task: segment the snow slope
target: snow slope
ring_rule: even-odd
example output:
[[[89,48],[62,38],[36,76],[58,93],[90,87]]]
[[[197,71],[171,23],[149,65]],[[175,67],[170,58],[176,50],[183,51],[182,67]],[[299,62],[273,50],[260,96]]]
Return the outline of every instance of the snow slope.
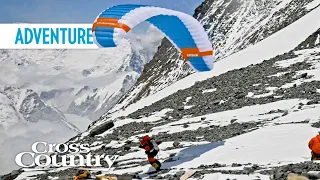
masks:
[[[114,113],[113,117],[126,115],[135,111],[142,107],[150,105],[155,102],[173,93],[178,91],[180,89],[184,89],[194,85],[195,82],[204,80],[213,76],[217,76],[230,70],[245,67],[252,64],[256,64],[276,56],[280,54],[286,53],[294,48],[300,43],[305,40],[308,36],[314,32],[319,28],[320,20],[318,17],[320,16],[320,6],[287,27],[280,31],[272,35],[268,38],[258,43],[254,46],[249,47],[224,59],[215,63],[213,71],[201,73],[196,73],[189,76],[158,92],[152,95],[142,99],[136,103],[129,106],[123,111],[119,110],[123,105],[125,103],[116,105],[114,109],[110,112],[119,111],[120,112]],[[308,27],[307,29],[305,28],[302,32],[300,27]]]
[[[142,70],[144,64],[150,61],[160,43],[163,36],[155,27],[151,26],[144,32],[139,34],[130,33],[128,39],[124,39],[122,43],[119,47],[114,48],[91,50],[0,50],[0,105],[1,109],[0,116],[0,134],[2,135],[0,143],[2,150],[0,154],[0,158],[6,158],[0,162],[6,162],[9,158],[13,159],[14,154],[6,155],[14,147],[14,143],[21,143],[21,146],[17,147],[15,153],[19,151],[23,151],[40,137],[52,143],[56,143],[55,141],[63,142],[74,136],[81,131],[85,131],[90,123],[97,119],[116,103],[121,96],[135,83]],[[1,168],[0,174],[18,167],[10,161],[10,163],[2,163],[7,168]],[[21,130],[21,134],[12,133],[11,131],[19,131],[20,127],[26,125],[26,130]],[[53,136],[48,139],[42,136]],[[44,133],[40,129],[47,129]],[[64,136],[60,137],[62,131]]]
[[[260,174],[259,171],[267,170],[273,167],[302,162],[306,161],[311,156],[307,146],[308,141],[317,133],[317,128],[309,126],[314,122],[318,122],[318,117],[311,118],[309,110],[319,111],[320,105],[311,105],[299,110],[294,108],[301,103],[306,103],[307,100],[292,99],[278,102],[261,105],[257,105],[234,110],[206,115],[206,121],[196,121],[204,127],[208,127],[211,125],[229,126],[231,118],[237,118],[239,123],[260,121],[266,123],[257,129],[219,142],[213,142],[203,141],[200,136],[199,142],[180,142],[180,147],[173,148],[174,141],[165,141],[159,146],[161,150],[158,155],[157,158],[164,162],[162,167],[172,169],[167,173],[161,174],[161,176],[172,176],[182,170],[186,170],[193,168],[198,171],[207,171],[201,177],[205,179],[215,178],[219,179],[233,178],[254,179],[258,176],[264,179],[269,180],[271,176],[264,174]],[[148,164],[139,164],[146,161],[146,155],[134,145],[128,153],[119,157],[117,168],[113,168],[108,174],[118,174],[153,171]],[[184,132],[197,130],[201,127],[193,123],[201,117],[195,117],[193,118],[185,118],[173,123],[180,124],[186,121],[190,126],[186,128],[169,124],[152,128],[149,135],[156,134],[163,131],[169,134],[175,134],[180,128]],[[116,149],[124,146],[126,141],[138,142],[138,138],[146,133],[142,133],[123,140],[114,140],[106,144],[102,141],[94,141],[91,145],[93,150],[98,150],[103,146]],[[260,170],[249,175],[241,174],[243,175],[232,174],[233,171],[240,171],[251,166],[256,163],[260,168]],[[159,117],[163,116],[163,112],[159,112],[154,115],[155,116],[139,120],[146,122],[156,122]],[[279,116],[279,113],[265,114],[275,109],[288,110],[291,112],[286,116]],[[132,121],[131,119],[124,120],[115,122],[117,128]],[[38,173],[36,171],[32,173],[26,172],[21,174],[17,179],[21,179]],[[297,124],[285,124],[288,115],[293,122],[301,122]],[[229,170],[230,174],[220,173],[214,172],[221,170]],[[145,175],[141,174],[142,179],[150,179]],[[217,163],[221,165],[217,167],[209,165]],[[304,123],[304,119],[309,119],[310,123]],[[281,122],[284,124],[275,125],[275,122]],[[101,136],[108,136],[109,132]],[[239,166],[233,166],[236,162]],[[171,156],[171,160],[166,162],[170,158]],[[279,118],[272,118],[278,116]],[[193,178],[194,180],[200,178]],[[59,172],[56,176],[59,176]]]
[[[250,163],[262,165],[276,165],[286,163],[294,163],[307,160],[304,157],[310,156],[310,151],[305,147],[310,138],[317,134],[317,129],[311,127],[307,124],[285,124],[287,125],[272,126],[268,126],[252,132],[235,137],[236,138],[227,139],[224,146],[218,147],[201,155],[200,157],[195,159],[191,162],[181,164],[178,168],[183,167],[197,167],[205,163],[212,164],[213,162],[218,163],[231,165],[235,162],[242,164]],[[292,149],[296,149],[293,152]]]
[[[296,168],[289,164],[305,163],[311,158],[307,143],[317,132],[319,125],[319,100],[320,86],[319,81],[320,45],[318,39],[314,41],[307,41],[311,34],[317,33],[319,38],[319,24],[320,7],[318,7],[289,26],[260,42],[228,57],[216,63],[214,71],[206,73],[197,73],[185,78],[153,95],[139,101],[123,110],[121,105],[117,106],[111,114],[107,114],[105,119],[96,123],[93,127],[98,126],[106,120],[114,120],[115,126],[109,130],[92,138],[87,136],[93,128],[75,137],[70,141],[81,143],[90,143],[90,147],[93,153],[100,154],[120,154],[118,162],[109,173],[120,175],[128,173],[145,172],[152,170],[143,151],[137,147],[139,141],[144,134],[155,135],[164,142],[160,146],[161,150],[158,156],[164,167],[170,168],[168,172],[160,173],[157,178],[167,179],[180,176],[182,171],[193,168],[198,171],[192,179],[224,179],[228,178],[251,179],[271,179],[268,170],[287,165],[292,169],[276,169],[276,176],[281,176],[291,171],[306,172],[311,168],[303,166]],[[225,82],[223,74],[227,74],[229,78],[236,78],[238,72],[228,73],[231,69],[244,68],[241,72],[245,74],[249,72],[263,74],[264,66],[280,70],[269,76],[280,78],[274,80],[259,76],[261,84],[252,84],[247,78],[248,84],[244,83],[235,87],[245,86],[244,94],[234,101],[232,92],[223,92],[226,98],[205,107],[223,106],[228,110],[211,113],[202,113],[205,109],[198,109],[200,116],[193,112],[193,107],[201,107],[201,96],[205,96],[209,99],[217,97],[223,87],[210,87],[205,89],[194,84],[198,81],[204,82],[211,77],[221,75],[219,81]],[[174,93],[180,89],[183,105],[177,109],[164,108],[166,104],[180,105],[180,98],[172,99],[160,106],[156,106],[158,111],[148,112],[146,108],[151,108],[152,104]],[[62,177],[74,175],[67,170],[61,169],[54,172],[45,171],[47,177]],[[129,113],[136,112],[139,108],[142,116],[134,116],[126,117]],[[187,98],[183,89],[193,86]],[[273,87],[274,81],[287,80],[285,85],[280,83]],[[28,173],[22,173],[17,179],[27,178]],[[275,57],[280,57],[271,60],[264,64],[260,62]],[[140,174],[143,179],[153,179],[144,174]],[[239,102],[245,102],[242,107],[237,106]],[[278,95],[278,89],[282,89],[282,95]],[[247,67],[245,66],[260,63],[260,65]],[[308,27],[305,31],[301,31],[301,27]],[[284,5],[290,1],[282,1]],[[193,93],[197,89],[200,93]],[[288,54],[280,56],[283,52]],[[252,91],[252,87],[257,88]]]
[[[228,110],[200,115],[186,113],[176,119],[173,115],[185,112],[200,103],[200,95],[194,94],[194,89],[189,89],[188,97],[181,91],[184,101],[182,108],[174,109],[159,107],[158,111],[134,119],[122,116],[136,109],[130,109],[109,114],[108,120],[114,120],[114,127],[92,138],[87,137],[89,130],[74,138],[71,142],[89,142],[92,153],[103,154],[119,154],[118,163],[107,173],[120,175],[140,173],[141,179],[156,179],[142,173],[154,170],[146,162],[147,158],[143,150],[138,148],[138,143],[143,135],[155,135],[164,142],[159,146],[161,150],[157,157],[162,162],[164,168],[169,168],[168,172],[160,173],[157,178],[168,179],[172,177],[178,177],[181,172],[194,169],[198,172],[190,179],[225,179],[229,178],[246,179],[272,179],[268,170],[275,168],[274,172],[278,179],[285,179],[285,174],[291,171],[302,172],[318,169],[304,164],[297,168],[290,164],[306,163],[310,158],[310,151],[307,144],[310,139],[316,135],[319,127],[320,93],[320,75],[319,71],[320,65],[320,44],[317,40],[320,26],[318,22],[317,26],[309,26],[314,29],[307,34],[294,35],[298,40],[289,39],[295,45],[283,47],[281,54],[294,49],[289,55],[278,56],[279,58],[259,66],[246,67],[242,73],[259,73],[263,66],[268,66],[279,69],[269,76],[281,78],[272,80],[265,77],[259,79],[260,84],[247,80],[243,97],[237,101],[250,102],[251,100],[262,99],[251,105],[243,105],[243,107],[235,108],[227,103],[232,95],[226,95],[226,101],[215,102],[213,106],[225,106]],[[245,50],[243,52],[261,52],[262,58],[257,59],[247,59],[252,63],[258,63],[267,58],[278,55],[267,51],[262,55],[262,49],[269,45],[271,49],[289,33],[302,26],[307,26],[309,18],[317,19],[320,12],[319,7],[300,20],[284,29],[280,32],[256,45]],[[182,87],[192,86],[195,81],[205,81],[208,77],[224,73],[232,68],[242,67],[241,63],[226,67],[223,62],[235,60],[250,56],[241,51],[217,63],[217,72],[211,72],[204,77],[193,75],[187,78],[191,83],[184,86],[180,83],[186,81],[183,79],[177,83]],[[199,92],[208,98],[216,95],[222,90],[221,86],[206,88],[195,86]],[[157,100],[157,96],[151,96],[138,102],[136,108],[139,108],[138,104],[148,105]],[[68,170],[60,169],[53,174],[47,171],[46,176],[59,177],[64,177]],[[168,95],[176,90],[174,85],[160,92],[168,91]],[[284,91],[282,96],[291,95],[283,99],[278,94],[279,88]],[[274,86],[274,81],[279,81],[283,78],[288,80]],[[27,178],[28,173],[22,173],[17,179]],[[179,98],[171,100],[179,105]],[[94,127],[99,126],[102,121],[96,123]],[[219,81],[225,81],[223,75]],[[173,102],[163,102],[168,105]],[[228,77],[233,77],[230,72]],[[269,98],[274,100],[269,103]],[[254,91],[249,87],[255,87]],[[287,167],[282,169],[278,166]],[[150,102],[146,103],[147,98]]]
[[[194,17],[202,23],[208,34],[214,48],[217,62],[228,56],[246,48],[252,46],[291,24],[320,5],[316,1],[310,0],[299,1],[301,0],[265,0],[261,1],[251,0],[242,1],[228,0],[206,0],[195,10]],[[164,40],[152,61],[145,66],[145,70],[137,82],[121,101],[121,106],[125,107],[159,91],[194,72],[183,60],[181,56],[168,40]]]
[[[16,111],[12,102],[8,97],[1,93],[0,94],[0,106],[1,110],[0,119],[0,123],[2,126],[2,128],[7,127],[9,127],[19,122],[21,117]]]

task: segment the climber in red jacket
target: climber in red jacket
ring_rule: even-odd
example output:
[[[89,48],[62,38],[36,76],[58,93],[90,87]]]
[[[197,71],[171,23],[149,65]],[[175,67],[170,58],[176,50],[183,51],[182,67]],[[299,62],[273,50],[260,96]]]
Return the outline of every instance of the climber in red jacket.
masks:
[[[154,137],[150,137],[147,135],[143,137],[144,138],[140,141],[140,145],[139,148],[143,148],[148,156],[148,160],[149,162],[152,166],[154,168],[158,171],[161,170],[161,164],[155,157],[159,151],[159,149],[158,145],[161,144],[161,141],[159,141],[153,138]]]
[[[317,135],[310,140],[308,145],[310,150],[311,150],[311,156],[312,154],[311,160],[320,160],[320,130],[319,128],[318,134],[319,135]]]

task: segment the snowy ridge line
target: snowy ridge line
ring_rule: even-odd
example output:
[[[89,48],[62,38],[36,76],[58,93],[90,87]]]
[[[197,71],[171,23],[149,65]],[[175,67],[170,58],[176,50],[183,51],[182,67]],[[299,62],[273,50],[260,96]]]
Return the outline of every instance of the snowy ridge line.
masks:
[[[271,0],[266,3],[253,0],[235,2],[231,0],[217,0],[215,1],[204,1],[195,11],[194,15],[203,25],[210,37],[212,44],[215,48],[217,61],[239,51],[251,46],[268,37],[274,33],[286,27],[314,9],[306,9],[307,5],[312,4],[312,0],[298,1],[300,0]],[[179,60],[180,56],[178,52],[172,50],[172,44],[165,41],[157,53],[152,61],[153,63],[145,66],[146,71],[139,79],[135,86],[134,90],[129,91],[123,99],[118,105],[119,109],[130,105],[165,88],[192,73],[186,64],[181,64]]]
[[[192,86],[197,81],[202,81],[214,76],[217,76],[230,70],[245,67],[252,64],[257,64],[276,56],[280,54],[286,53],[293,49],[299,44],[304,41],[307,37],[316,31],[320,28],[320,7],[318,7],[296,21],[290,25],[265,39],[259,42],[254,46],[249,47],[237,53],[233,54],[226,58],[222,61],[216,62],[215,67],[213,71],[201,73],[196,73],[191,75],[152,95],[142,99],[136,103],[129,106],[123,111],[118,111],[121,107],[117,106],[110,112],[115,112],[112,117],[115,117],[127,115],[145,106],[151,105],[153,103],[176,92],[180,89],[185,89]],[[302,31],[300,27],[307,27],[309,28]],[[242,63],[234,63],[237,61]]]
[[[149,61],[157,49],[163,36],[155,27],[144,27],[146,31],[144,34],[132,31],[128,39],[124,39],[121,45],[117,48],[107,48],[87,50],[53,49],[0,50],[0,108],[3,110],[0,113],[0,158],[3,166],[0,165],[0,174],[19,168],[15,162],[11,161],[15,155],[22,151],[40,137],[43,141],[60,142],[64,142],[82,132],[87,130],[88,126],[92,121],[97,119],[113,106],[117,101],[135,82],[141,72],[143,65]],[[21,137],[26,144],[16,147],[14,144],[21,141]],[[50,133],[48,136],[42,135]],[[22,128],[21,132],[18,128]]]

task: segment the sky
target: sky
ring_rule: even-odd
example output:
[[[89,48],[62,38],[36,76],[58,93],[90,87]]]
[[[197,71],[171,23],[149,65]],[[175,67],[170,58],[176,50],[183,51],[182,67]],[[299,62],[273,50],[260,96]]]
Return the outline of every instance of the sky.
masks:
[[[111,6],[121,4],[138,4],[153,5],[176,10],[184,12],[192,15],[196,7],[200,5],[203,0],[0,0],[0,23],[12,23],[16,22],[25,23],[92,23],[98,14],[105,9]]]

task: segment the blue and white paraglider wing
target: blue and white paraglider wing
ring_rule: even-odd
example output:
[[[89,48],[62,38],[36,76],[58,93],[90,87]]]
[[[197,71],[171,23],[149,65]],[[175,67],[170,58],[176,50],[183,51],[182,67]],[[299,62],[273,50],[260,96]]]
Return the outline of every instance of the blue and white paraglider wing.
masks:
[[[191,16],[181,12],[159,7],[140,5],[117,5],[105,10],[99,14],[94,23],[92,29],[94,42],[100,47],[106,48],[111,47],[115,47],[120,44],[122,38],[134,27],[142,22],[146,21],[152,24],[165,34],[167,38],[176,48],[182,55],[182,56],[186,61],[194,70],[199,72],[212,70],[214,59],[214,52],[208,36],[200,22]]]

